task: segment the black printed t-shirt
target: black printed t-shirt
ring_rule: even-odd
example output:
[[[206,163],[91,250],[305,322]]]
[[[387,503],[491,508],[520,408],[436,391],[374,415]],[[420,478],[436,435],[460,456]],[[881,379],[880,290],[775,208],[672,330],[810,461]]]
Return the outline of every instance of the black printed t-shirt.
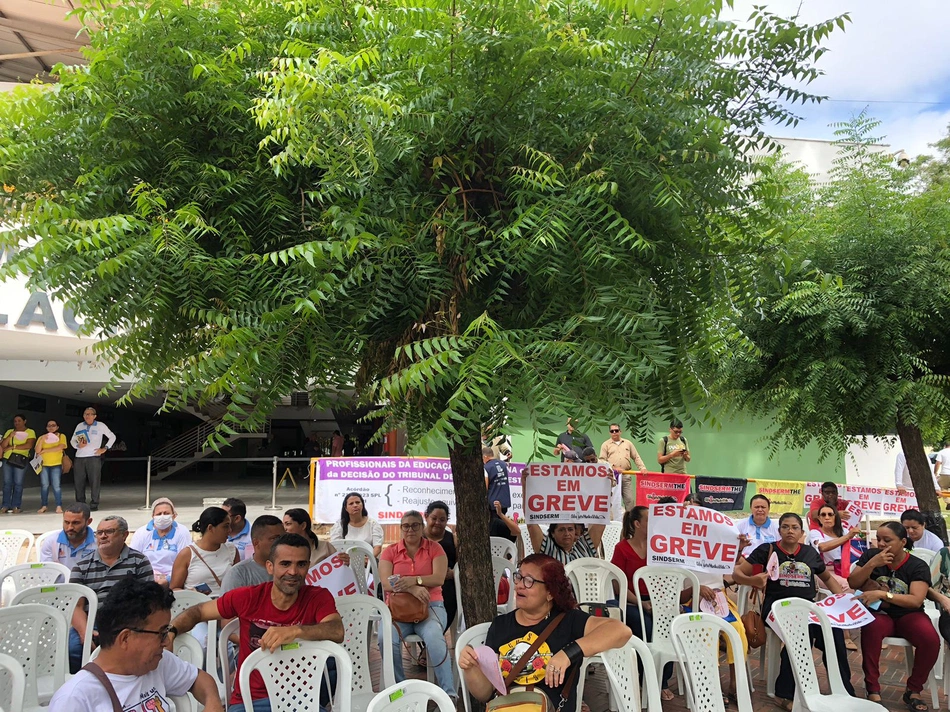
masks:
[[[546,666],[551,657],[573,641],[583,637],[589,615],[578,609],[567,611],[564,619],[541,646],[512,685],[523,687],[532,686],[544,692],[556,709],[561,696],[561,687],[551,688],[544,683]],[[507,680],[509,672],[550,623],[550,618],[530,627],[519,624],[514,611],[494,619],[486,636],[486,645],[499,654],[503,677]],[[576,706],[577,675],[575,675],[570,695],[564,709],[573,710]],[[573,664],[565,673],[565,681],[574,672]]]
[[[777,580],[768,580],[765,591],[765,596],[761,615],[766,618],[775,601],[788,598],[800,598],[813,601],[817,593],[815,576],[823,573],[826,567],[818,551],[812,546],[799,544],[791,553],[784,551],[777,542],[773,544],[763,544],[757,547],[746,559],[750,564],[766,566],[770,557],[770,548],[777,554],[779,566]]]
[[[894,595],[908,594],[910,590],[910,584],[915,581],[922,581],[929,587],[931,583],[931,575],[929,567],[923,560],[908,553],[905,560],[893,569],[886,565],[874,568],[871,573],[870,578],[883,586]],[[923,605],[917,608],[908,608],[891,604],[885,599],[882,603],[880,610],[894,618],[898,618],[911,612],[923,610]],[[865,552],[857,562],[857,566],[865,566],[881,549],[873,548]]]

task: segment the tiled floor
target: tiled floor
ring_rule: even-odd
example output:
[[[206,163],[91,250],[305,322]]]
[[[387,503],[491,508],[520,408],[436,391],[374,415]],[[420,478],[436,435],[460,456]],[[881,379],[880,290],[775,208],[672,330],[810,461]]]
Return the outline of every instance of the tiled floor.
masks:
[[[888,710],[902,711],[907,709],[900,699],[903,693],[906,676],[904,666],[904,651],[892,646],[883,652],[881,662],[881,676],[883,704]],[[606,678],[600,669],[589,675],[585,691],[585,701],[592,712],[606,712],[608,708],[606,693]],[[765,682],[759,678],[759,651],[753,651],[751,663],[755,691],[752,696],[752,708],[757,712],[779,709],[767,695]],[[859,650],[850,652],[849,657],[852,673],[852,681],[859,697],[865,697],[861,664],[861,654]],[[663,703],[663,711],[668,712],[687,711],[684,697],[677,695],[674,700]],[[425,670],[414,665],[404,654],[404,664],[407,675],[425,680]],[[822,689],[827,689],[825,676],[820,654],[816,654],[817,668]],[[942,693],[942,683],[938,680],[940,709],[947,709],[947,700]],[[721,669],[723,683],[727,683],[728,675],[724,660]],[[925,701],[930,705],[930,696],[925,692]],[[855,634],[855,640],[859,643],[859,636]],[[675,678],[670,684],[675,688]],[[375,658],[378,666],[378,654]],[[847,712],[846,706],[841,712]],[[460,703],[459,710],[464,709]],[[691,712],[707,712],[694,710]],[[374,675],[379,673],[374,669]]]

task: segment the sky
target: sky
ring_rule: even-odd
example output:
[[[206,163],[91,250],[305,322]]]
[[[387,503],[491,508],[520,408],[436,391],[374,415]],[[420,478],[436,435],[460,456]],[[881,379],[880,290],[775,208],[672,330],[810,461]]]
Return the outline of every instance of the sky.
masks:
[[[823,44],[829,51],[818,61],[818,68],[826,73],[810,85],[809,92],[826,96],[832,101],[795,107],[795,112],[804,118],[797,127],[778,127],[770,133],[776,136],[801,138],[832,139],[834,130],[828,124],[846,120],[864,110],[882,122],[877,133],[896,151],[903,149],[911,156],[935,152],[927,146],[946,135],[950,117],[950,43],[947,39],[947,30],[950,26],[950,0],[769,0],[734,0],[734,10],[724,15],[735,21],[747,19],[753,5],[764,6],[768,11],[786,17],[799,14],[801,21],[810,24],[847,13],[851,20],[844,32],[837,30]]]

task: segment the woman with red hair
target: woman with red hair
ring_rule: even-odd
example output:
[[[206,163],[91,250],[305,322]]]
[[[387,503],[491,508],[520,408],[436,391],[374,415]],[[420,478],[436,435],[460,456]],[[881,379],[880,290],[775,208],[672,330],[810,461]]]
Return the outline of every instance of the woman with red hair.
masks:
[[[514,667],[555,617],[563,613],[564,617],[509,687],[533,687],[545,693],[554,707],[560,702],[566,681],[571,680],[565,709],[576,709],[574,684],[583,659],[606,650],[622,646],[630,637],[630,631],[620,620],[592,617],[579,609],[562,564],[553,558],[542,554],[532,554],[524,559],[512,577],[515,587],[516,610],[498,617],[492,622],[486,638],[486,645],[498,653],[503,677],[507,678]],[[495,695],[495,688],[480,669],[477,655],[471,646],[466,646],[458,660],[471,696],[484,703]]]

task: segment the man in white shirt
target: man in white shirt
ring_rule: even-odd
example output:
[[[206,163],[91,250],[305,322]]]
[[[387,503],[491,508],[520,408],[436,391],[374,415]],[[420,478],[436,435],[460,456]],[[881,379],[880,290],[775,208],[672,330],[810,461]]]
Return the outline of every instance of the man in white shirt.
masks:
[[[939,489],[950,489],[950,444],[946,443],[942,443],[940,451],[937,453],[934,468],[934,477],[937,483]]]
[[[60,563],[70,569],[79,561],[93,555],[97,549],[96,537],[91,527],[92,519],[89,506],[83,503],[75,503],[65,508],[63,515],[63,530],[56,535],[50,535],[43,540],[39,553],[39,561],[44,562]]]
[[[740,542],[743,557],[748,556],[755,548],[764,543],[773,543],[780,539],[777,523],[770,519],[770,501],[765,495],[757,494],[750,499],[751,516],[747,519],[737,521],[737,526],[740,536]]]
[[[97,411],[90,406],[83,412],[83,422],[78,424],[70,441],[71,445],[76,449],[73,471],[77,502],[85,503],[86,499],[85,493],[87,480],[91,491],[90,510],[98,511],[100,499],[102,456],[115,444],[116,436],[105,424],[97,420]]]
[[[898,447],[895,463],[895,486],[898,491],[902,493],[914,489],[907,464],[905,455],[902,448]],[[932,469],[933,482],[935,490],[939,491],[940,488],[937,482],[937,478]]]
[[[207,712],[223,712],[216,684],[210,675],[164,649],[163,644],[167,638],[174,593],[154,582],[145,582],[128,577],[115,584],[99,609],[97,619],[101,649],[97,659],[68,680],[53,696],[49,705],[49,712],[100,712],[114,709],[110,696],[110,687],[115,692],[120,708],[126,712],[152,712],[170,709],[170,696],[180,696],[190,691]]]
[[[921,549],[925,549],[937,552],[945,546],[939,537],[926,529],[924,517],[918,510],[908,510],[901,514],[901,524],[905,527],[908,537],[913,543],[914,548]]]

